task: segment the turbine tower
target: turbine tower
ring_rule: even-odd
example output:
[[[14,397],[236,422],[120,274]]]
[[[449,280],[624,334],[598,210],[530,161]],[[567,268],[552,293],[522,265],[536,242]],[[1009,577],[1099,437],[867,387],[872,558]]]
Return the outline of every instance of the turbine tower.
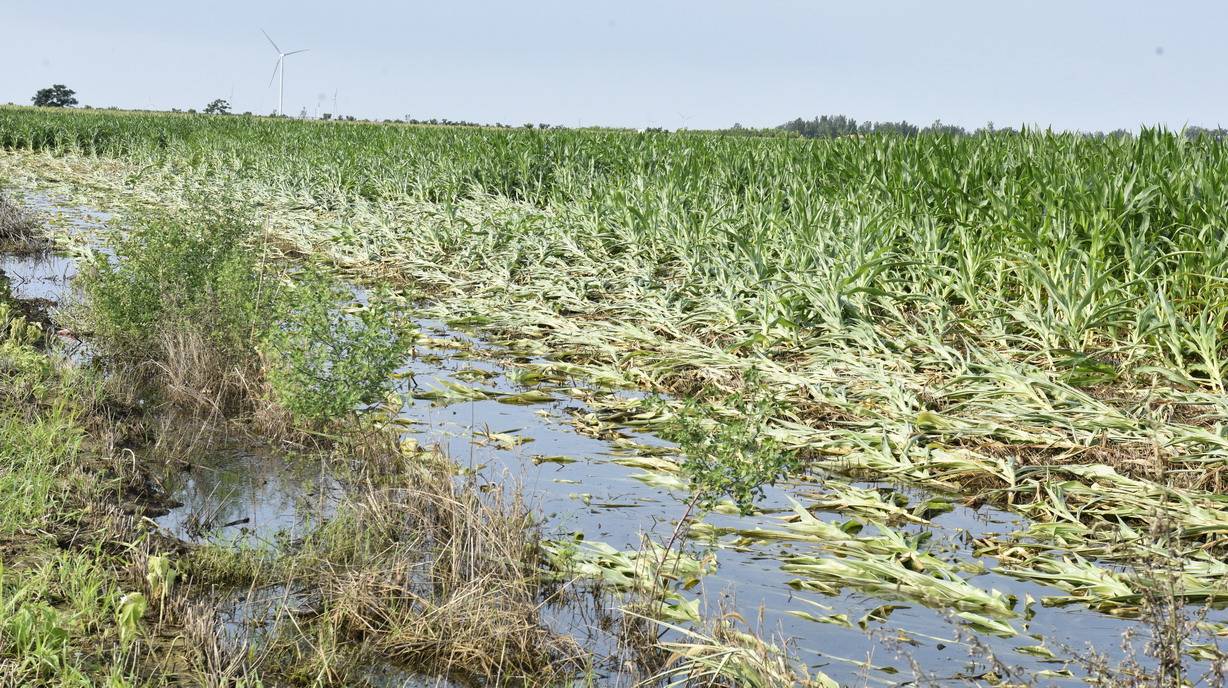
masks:
[[[270,79],[269,86],[271,86],[274,80],[280,73],[278,106],[277,115],[284,115],[284,64],[285,58],[291,55],[305,52],[309,49],[303,49],[287,52],[283,52],[265,31],[262,28],[261,31],[277,53],[278,55],[273,74]]]

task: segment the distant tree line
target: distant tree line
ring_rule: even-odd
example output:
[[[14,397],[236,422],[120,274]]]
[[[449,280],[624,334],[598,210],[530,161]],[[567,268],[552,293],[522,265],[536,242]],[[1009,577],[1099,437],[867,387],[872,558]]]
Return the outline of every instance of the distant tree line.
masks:
[[[775,127],[764,128],[746,127],[739,123],[725,129],[693,131],[748,137],[798,137],[814,139],[829,139],[876,134],[911,136],[922,134],[938,134],[956,136],[1019,133],[1014,128],[996,128],[992,122],[971,131],[961,126],[943,123],[940,119],[923,127],[904,121],[859,121],[845,115],[822,115],[809,120],[798,118]],[[74,91],[61,83],[38,90],[31,100],[36,107],[73,107],[79,104]],[[418,119],[406,115],[403,119],[383,119],[387,123],[401,122],[416,125],[479,127],[510,129],[515,127],[499,122],[488,124],[444,118]],[[1212,128],[1190,125],[1182,130],[1188,139],[1210,138],[1219,141],[1228,140],[1228,129],[1218,126]],[[226,115],[231,113],[231,106],[227,100],[219,98],[208,103],[203,110],[205,114]],[[1136,135],[1132,130],[1118,129],[1108,132],[1079,132],[1090,138],[1127,138]],[[543,123],[524,123],[522,129],[564,129],[568,127]],[[356,121],[354,116],[322,113],[321,120]],[[667,134],[669,130],[654,126],[638,131],[653,134]],[[286,118],[286,114],[274,112],[269,117]],[[304,107],[298,117],[307,119],[307,112]],[[172,112],[184,112],[178,108],[172,108]],[[688,133],[693,130],[679,130],[679,133]],[[197,113],[193,107],[187,113]],[[250,110],[243,115],[252,116]],[[83,109],[92,109],[86,104]]]
[[[493,128],[502,129],[510,129],[516,127],[500,122],[489,124],[460,120],[456,121],[445,118],[417,119],[407,116],[402,120],[384,119],[388,123],[400,121],[414,125],[425,125]],[[530,129],[540,129],[565,128],[559,126],[546,123],[525,123],[519,128]]]
[[[958,136],[1019,133],[1015,128],[998,128],[991,122],[985,126],[970,131],[961,126],[946,124],[938,120],[924,128],[905,121],[894,122],[888,121],[877,122],[869,121],[859,122],[855,119],[844,115],[824,115],[810,120],[799,118],[781,125],[772,130],[746,129],[737,124],[723,132],[755,136],[770,135],[772,131],[800,136],[806,138],[825,139],[874,134],[892,134],[906,136],[915,136],[921,134],[942,134]],[[1228,140],[1228,130],[1222,127],[1208,128],[1196,126],[1188,126],[1183,130],[1186,137],[1192,139],[1207,137],[1217,140]],[[1133,137],[1135,133],[1124,128],[1107,132],[1079,132],[1090,138],[1114,138]]]
[[[1207,128],[1196,126],[1187,126],[1184,131],[1187,137],[1192,138],[1208,137],[1220,141],[1228,140],[1228,129],[1218,126],[1214,128]]]
[[[948,124],[938,120],[927,126],[923,127],[902,120],[897,122],[887,121],[874,122],[869,120],[860,122],[853,118],[843,115],[824,115],[810,120],[799,118],[779,126],[778,129],[795,133],[803,137],[826,139],[861,135],[880,134],[892,134],[906,136],[914,136],[920,134],[944,134],[956,136],[964,136],[974,133],[995,132],[1008,133],[1013,129],[996,129],[991,122],[986,127],[970,132],[961,126]]]
[[[402,122],[415,125],[459,126],[462,127],[475,127],[492,126],[498,128],[511,128],[510,125],[499,123],[492,125],[484,124],[462,120],[452,120],[444,118],[419,119],[407,116],[403,120],[388,119],[382,120],[387,123]]]
[[[689,132],[705,133],[710,131],[721,134],[734,136],[757,137],[784,138],[795,138],[800,136],[799,132],[782,127],[766,128],[746,127],[740,123],[736,123],[731,127],[723,129],[711,130],[698,129],[694,130],[685,130]]]

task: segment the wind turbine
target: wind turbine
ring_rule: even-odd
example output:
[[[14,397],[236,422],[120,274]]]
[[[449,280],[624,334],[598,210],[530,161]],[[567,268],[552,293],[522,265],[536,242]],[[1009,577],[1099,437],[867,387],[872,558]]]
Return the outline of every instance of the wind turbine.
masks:
[[[278,58],[275,64],[275,68],[273,74],[270,79],[269,87],[280,72],[278,111],[278,115],[284,115],[284,62],[285,58],[291,55],[305,52],[309,49],[303,49],[287,52],[283,52],[265,31],[261,29],[263,34],[278,54]]]

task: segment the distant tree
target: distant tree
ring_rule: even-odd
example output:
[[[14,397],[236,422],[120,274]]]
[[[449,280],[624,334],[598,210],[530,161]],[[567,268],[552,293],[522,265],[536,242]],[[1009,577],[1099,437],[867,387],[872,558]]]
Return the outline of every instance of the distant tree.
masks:
[[[824,115],[809,121],[799,118],[780,126],[784,130],[794,132],[806,138],[835,138],[869,132],[873,126],[870,122],[862,123],[859,128],[857,120],[841,115]]]
[[[944,134],[954,136],[966,136],[968,133],[962,126],[945,124],[940,119],[936,119],[933,124],[923,130],[926,133]]]
[[[868,122],[864,123],[864,130],[860,133],[890,133],[902,136],[908,137],[917,135],[920,130],[917,126],[902,120],[899,122],[880,122],[872,123]]]
[[[78,104],[78,101],[75,97],[75,91],[62,84],[55,84],[49,87],[41,89],[32,97],[33,106],[44,107],[70,107]]]
[[[322,116],[321,116],[323,120],[327,121],[332,119],[332,114],[327,112],[322,114]]]
[[[231,107],[227,100],[218,98],[212,101],[205,107],[204,112],[206,114],[230,114]]]
[[[842,115],[824,115],[810,120],[796,119],[779,126],[779,129],[808,138],[827,139],[870,134],[887,133],[904,136],[914,136],[924,130],[906,121],[894,122],[887,121],[881,122],[864,121],[860,123],[855,119]],[[955,135],[965,135],[966,131],[957,126],[943,124],[936,120],[934,124],[923,131],[934,133],[943,133]]]
[[[1184,131],[1186,137],[1195,140],[1202,138],[1207,138],[1221,141],[1228,137],[1228,130],[1218,126],[1215,129],[1198,126],[1187,126]]]

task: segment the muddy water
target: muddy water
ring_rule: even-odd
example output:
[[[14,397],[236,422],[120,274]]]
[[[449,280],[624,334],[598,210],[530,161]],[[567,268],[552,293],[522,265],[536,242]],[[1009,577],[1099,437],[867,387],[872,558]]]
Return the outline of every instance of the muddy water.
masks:
[[[77,274],[79,255],[95,250],[107,252],[97,244],[100,227],[104,227],[110,218],[109,214],[73,206],[67,202],[42,193],[29,192],[23,196],[24,205],[46,221],[52,235],[58,235],[61,245],[72,246],[74,255],[49,251],[36,253],[0,254],[0,294],[6,294],[18,302],[26,314],[37,321],[50,321],[54,316],[55,310],[64,306],[72,299],[71,281]],[[65,353],[80,362],[89,356],[89,350],[73,337],[66,341]]]
[[[50,305],[57,304],[66,296],[69,282],[76,273],[76,261],[72,258],[51,254],[20,255],[0,255],[0,271],[8,280],[12,296],[17,300],[38,302]]]
[[[48,305],[58,305],[71,294],[70,282],[77,272],[77,257],[49,252],[44,253],[16,255],[0,254],[0,271],[6,276],[13,297],[19,300],[39,302]],[[65,201],[42,193],[30,192],[23,196],[24,205],[46,221],[53,235],[58,234],[65,243],[98,250],[98,230],[104,226],[110,218],[110,214],[72,206]]]
[[[187,471],[171,476],[163,486],[179,505],[155,521],[182,540],[256,547],[276,547],[289,540],[301,538],[322,521],[330,517],[343,494],[342,486],[322,467],[304,466],[302,461],[242,450],[228,450],[214,453],[195,463]]]

